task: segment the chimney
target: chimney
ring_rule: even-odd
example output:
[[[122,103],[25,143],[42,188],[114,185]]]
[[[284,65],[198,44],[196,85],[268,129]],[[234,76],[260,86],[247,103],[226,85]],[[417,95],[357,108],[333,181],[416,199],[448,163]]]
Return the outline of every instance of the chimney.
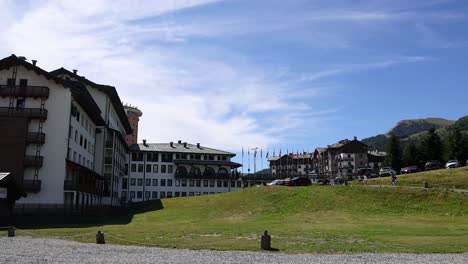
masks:
[[[186,147],[187,149],[187,142],[185,142],[183,144],[185,149]]]
[[[196,143],[198,149],[199,147],[200,149],[200,143]]]
[[[35,66],[36,66],[37,60],[32,60],[32,64]]]
[[[357,138],[358,137],[354,136],[354,140],[357,140]]]
[[[170,147],[173,148],[174,147],[173,144],[174,142],[171,141],[170,143]]]
[[[25,61],[26,61],[26,57],[24,56],[18,56],[19,59]]]
[[[143,139],[143,144],[144,146],[148,146],[147,143],[146,139]]]
[[[178,140],[178,144],[182,144],[182,140]]]
[[[76,75],[77,75],[78,70],[77,69],[73,69],[73,74]]]

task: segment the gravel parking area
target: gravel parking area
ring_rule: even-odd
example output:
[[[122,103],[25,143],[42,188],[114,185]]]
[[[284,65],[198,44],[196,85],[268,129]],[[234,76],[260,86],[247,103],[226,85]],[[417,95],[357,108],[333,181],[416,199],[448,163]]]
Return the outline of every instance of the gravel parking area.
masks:
[[[264,263],[268,264],[277,263],[328,263],[332,264],[341,263],[425,263],[468,263],[468,254],[352,254],[348,255],[340,254],[333,255],[313,254],[290,255],[279,253],[229,251],[187,250],[152,248],[143,247],[89,244],[53,239],[42,239],[23,237],[10,238],[6,237],[0,237],[0,263],[81,263],[137,263]]]

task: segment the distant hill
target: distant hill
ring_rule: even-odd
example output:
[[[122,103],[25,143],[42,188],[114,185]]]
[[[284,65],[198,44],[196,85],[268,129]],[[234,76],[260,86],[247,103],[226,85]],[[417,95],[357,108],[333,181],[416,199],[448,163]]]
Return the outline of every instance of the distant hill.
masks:
[[[448,120],[441,118],[427,118],[425,119],[421,119],[403,120],[398,122],[396,126],[389,130],[386,135],[395,134],[397,137],[404,138],[414,134],[426,131],[433,127],[437,129],[438,128],[444,128],[454,124],[454,121]]]
[[[452,127],[456,127],[468,134],[468,116],[464,116],[456,121],[453,121],[441,118],[429,118],[423,119],[403,120],[398,122],[396,126],[389,130],[385,135],[381,134],[371,137],[363,139],[362,142],[368,145],[370,150],[374,150],[385,151],[388,136],[393,133],[402,139],[402,144],[404,145],[410,142],[417,144],[420,142],[424,135],[430,128],[435,127],[438,134],[444,140],[448,134],[448,128]]]

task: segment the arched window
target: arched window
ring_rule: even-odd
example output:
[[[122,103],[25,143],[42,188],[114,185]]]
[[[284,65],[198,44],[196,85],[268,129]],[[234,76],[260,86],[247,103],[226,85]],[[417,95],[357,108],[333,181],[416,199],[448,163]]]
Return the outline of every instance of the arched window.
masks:
[[[204,171],[204,175],[207,176],[214,176],[215,174],[215,170],[211,167],[206,167]]]
[[[199,167],[191,167],[190,172],[191,175],[195,176],[199,176],[201,175],[201,171]]]
[[[222,175],[228,174],[228,170],[225,168],[221,167],[220,169],[219,167],[218,174],[224,174]]]
[[[176,171],[176,175],[181,176],[187,176],[188,172],[187,174],[187,169],[183,166],[178,166]]]

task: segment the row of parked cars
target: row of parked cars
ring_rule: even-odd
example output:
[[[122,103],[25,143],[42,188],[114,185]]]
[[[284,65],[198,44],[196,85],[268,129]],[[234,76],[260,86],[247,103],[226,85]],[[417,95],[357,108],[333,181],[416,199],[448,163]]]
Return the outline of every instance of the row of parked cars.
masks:
[[[294,186],[308,186],[312,184],[311,180],[309,178],[305,177],[293,177],[295,178],[279,179],[275,180],[267,184],[268,185],[272,186],[275,185]]]
[[[424,166],[424,170],[428,171],[429,170],[440,169],[443,167],[441,162],[436,160],[433,160],[426,162]],[[379,172],[379,176],[390,176],[393,174],[397,174],[397,173],[393,168],[387,167],[382,167]],[[421,171],[421,169],[417,166],[409,166],[401,169],[399,173],[404,174],[413,173]],[[445,165],[444,167],[448,169],[452,168],[456,168],[461,166],[460,162],[457,160],[449,160]],[[466,163],[468,167],[468,160],[467,159]]]

